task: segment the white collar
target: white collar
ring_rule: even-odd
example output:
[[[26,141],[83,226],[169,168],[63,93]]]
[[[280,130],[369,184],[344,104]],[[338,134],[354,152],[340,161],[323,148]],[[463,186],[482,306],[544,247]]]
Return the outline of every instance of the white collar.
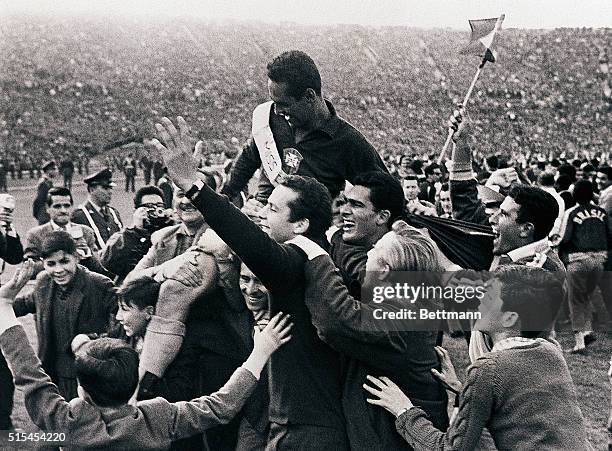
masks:
[[[550,250],[550,246],[547,238],[544,238],[538,241],[533,242],[508,252],[507,253],[508,257],[514,262],[525,258],[534,256],[536,253],[545,254]]]
[[[62,227],[57,224],[52,220],[50,220],[50,224],[53,230],[55,231],[59,230],[63,230],[70,231],[71,229],[74,225],[73,223],[69,222],[64,226],[66,227]]]
[[[522,337],[509,337],[494,344],[491,352],[497,352],[515,348],[526,347],[531,346],[539,340]]]
[[[98,213],[101,213],[102,207],[98,205],[91,199],[89,199],[90,204],[91,204]]]
[[[600,197],[605,194],[607,195],[608,194],[611,192],[612,192],[612,185],[607,186],[605,189],[600,192]]]

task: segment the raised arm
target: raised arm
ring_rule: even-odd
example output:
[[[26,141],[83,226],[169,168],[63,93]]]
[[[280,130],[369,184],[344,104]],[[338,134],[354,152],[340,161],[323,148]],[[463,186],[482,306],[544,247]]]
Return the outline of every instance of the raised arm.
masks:
[[[291,288],[294,284],[293,278],[301,277],[302,269],[302,262],[296,249],[290,246],[280,245],[273,240],[246,216],[230,203],[227,197],[218,194],[204,184],[192,202],[203,215],[207,223],[232,250],[253,272],[270,291],[284,291]],[[192,154],[192,140],[189,128],[182,117],[177,118],[178,130],[168,118],[163,118],[161,124],[155,124],[160,138],[166,143],[165,147],[156,139],[152,141],[163,157],[170,175],[177,185],[188,193],[194,181],[198,180],[197,165],[202,146],[200,141],[196,147],[196,155]],[[282,273],[285,277],[277,277]]]
[[[210,395],[200,397],[191,401],[174,403],[175,416],[171,433],[173,439],[185,437],[201,432],[211,427],[229,422],[238,412],[249,397],[256,385],[262,370],[269,358],[280,346],[289,341],[291,337],[290,333],[292,325],[289,321],[289,317],[278,313],[261,332],[255,327],[254,344],[254,349],[242,366],[236,370],[225,385],[218,391]]]
[[[61,395],[56,387],[42,368],[42,364],[34,352],[23,327],[18,321],[13,310],[13,300],[18,292],[23,288],[33,273],[33,262],[29,259],[18,269],[13,277],[7,284],[0,288],[0,348],[12,370],[16,387],[23,392],[26,409],[33,422],[40,428],[44,430],[65,431],[71,416],[69,405]]]
[[[493,407],[494,388],[491,362],[480,360],[468,369],[467,381],[460,397],[460,402],[457,417],[446,432],[442,432],[434,426],[424,411],[413,405],[409,398],[391,381],[384,377],[379,379],[368,375],[369,385],[364,385],[364,389],[375,397],[368,399],[369,403],[383,407],[396,417],[395,423],[397,431],[415,451],[452,450],[471,450],[476,448],[483,430],[490,417]]]

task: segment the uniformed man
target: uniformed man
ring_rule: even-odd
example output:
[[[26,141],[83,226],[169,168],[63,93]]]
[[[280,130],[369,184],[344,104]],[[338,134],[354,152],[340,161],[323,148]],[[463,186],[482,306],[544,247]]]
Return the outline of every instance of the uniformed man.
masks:
[[[55,176],[57,169],[54,161],[49,161],[44,163],[42,167],[44,173],[38,183],[36,197],[33,203],[33,217],[37,219],[39,225],[47,223],[50,219],[48,212],[47,214],[46,205],[47,197],[49,189],[53,186],[53,179]]]
[[[123,225],[118,211],[109,205],[112,197],[112,188],[117,185],[112,181],[112,173],[107,167],[100,171],[84,179],[88,190],[88,200],[72,212],[72,222],[89,226],[94,231],[98,245],[102,250],[111,235],[122,229]]]

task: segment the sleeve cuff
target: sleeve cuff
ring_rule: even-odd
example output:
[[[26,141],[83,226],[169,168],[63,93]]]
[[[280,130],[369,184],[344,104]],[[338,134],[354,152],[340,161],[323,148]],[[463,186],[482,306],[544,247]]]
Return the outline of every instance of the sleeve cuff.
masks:
[[[152,332],[166,334],[171,335],[175,335],[184,336],[186,328],[184,323],[176,320],[167,319],[157,315],[153,315],[147,329]]]

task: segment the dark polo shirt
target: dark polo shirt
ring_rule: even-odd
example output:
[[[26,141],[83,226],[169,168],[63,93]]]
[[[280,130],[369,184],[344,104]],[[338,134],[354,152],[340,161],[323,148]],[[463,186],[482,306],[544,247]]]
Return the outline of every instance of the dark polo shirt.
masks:
[[[300,142],[296,142],[294,131],[284,117],[273,113],[275,109],[271,108],[269,123],[283,164],[283,170],[288,173],[313,177],[325,185],[335,198],[344,187],[345,179],[352,183],[356,176],[362,173],[375,170],[388,172],[382,160],[374,148],[361,133],[345,120],[338,116],[332,104],[326,100],[331,115],[327,121],[318,128],[308,133]],[[261,161],[258,149],[252,137],[250,137],[242,152],[235,162],[231,172],[229,181],[221,192],[233,198],[245,187],[257,169],[261,167]],[[303,158],[296,172],[290,169],[284,158],[284,149],[295,148]],[[257,199],[265,202],[274,188],[263,173],[258,188]]]

